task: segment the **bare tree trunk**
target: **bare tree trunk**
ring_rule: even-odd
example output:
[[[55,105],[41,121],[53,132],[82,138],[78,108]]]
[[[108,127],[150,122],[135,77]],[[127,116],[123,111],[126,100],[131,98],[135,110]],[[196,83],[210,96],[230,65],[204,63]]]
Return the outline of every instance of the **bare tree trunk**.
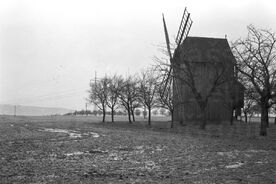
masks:
[[[268,115],[269,108],[267,108],[267,114],[265,115],[267,115],[266,119],[267,117],[266,126],[268,129],[269,127],[269,113]]]
[[[182,116],[179,123],[181,126],[184,126],[184,121]]]
[[[265,104],[261,104],[261,121],[260,132],[260,136],[265,136],[267,135],[267,131],[268,117],[268,109],[266,105]]]
[[[103,110],[103,117],[102,122],[105,122],[106,112],[104,108]]]
[[[129,124],[130,123],[132,123],[130,110],[128,107],[128,111],[127,109],[128,113]]]
[[[230,117],[230,125],[233,125],[234,118],[233,115]]]
[[[200,128],[204,130],[206,128],[207,118],[206,106],[200,108],[201,112],[201,123]]]
[[[235,120],[238,120],[238,116],[236,111],[234,111],[234,108],[232,111],[232,115],[233,117],[233,112],[235,112],[235,116]]]
[[[127,111],[129,123],[132,123],[131,117],[130,108],[129,104],[127,102],[126,106],[125,106]]]
[[[231,111],[230,121],[230,125],[233,125],[234,117],[233,116],[234,108],[232,108]],[[236,117],[236,112],[235,115]]]
[[[149,110],[148,115],[148,125],[151,126],[151,109],[152,108],[148,107],[148,112]]]
[[[267,128],[269,128],[269,115],[267,115]]]
[[[169,111],[171,112],[171,128],[173,128],[174,124],[173,111],[174,110]]]
[[[111,110],[111,121],[114,122],[114,107],[112,107]]]
[[[143,114],[144,119],[146,119],[146,107],[144,107]]]
[[[133,122],[135,122],[135,120],[134,109],[131,109],[131,113]]]
[[[244,113],[245,118],[245,122],[247,125],[248,121],[248,118],[247,113]]]

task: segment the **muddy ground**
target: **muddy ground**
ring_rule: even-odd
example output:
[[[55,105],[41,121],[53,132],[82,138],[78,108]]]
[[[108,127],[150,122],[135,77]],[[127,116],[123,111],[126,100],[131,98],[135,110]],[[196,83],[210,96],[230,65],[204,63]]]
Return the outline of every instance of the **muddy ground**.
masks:
[[[273,123],[268,130],[268,137],[258,137],[259,125],[255,123],[247,124],[236,122],[234,126],[227,125],[209,125],[205,131],[199,130],[197,126],[185,126],[169,129],[169,124],[161,121],[154,122],[151,128],[147,126],[145,121],[131,124],[126,122],[100,123],[99,118],[83,117],[79,118],[53,117],[20,117],[0,116],[0,183],[35,183],[39,184],[50,183],[151,183],[263,183],[268,184],[276,183],[276,127]]]

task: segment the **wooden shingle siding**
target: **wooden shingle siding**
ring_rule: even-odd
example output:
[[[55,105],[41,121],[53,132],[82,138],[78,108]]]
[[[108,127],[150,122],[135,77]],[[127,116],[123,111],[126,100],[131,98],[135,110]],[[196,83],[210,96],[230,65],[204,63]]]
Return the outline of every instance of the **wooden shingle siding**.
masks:
[[[229,81],[218,87],[208,102],[207,109],[207,119],[214,121],[218,120],[221,121],[230,119],[232,110],[228,105],[233,101],[231,97],[232,90],[235,90],[235,94],[237,97],[234,103],[240,102],[239,103],[243,102],[243,91],[242,87],[233,87],[234,73],[234,62],[235,60],[226,39],[207,38],[195,37],[187,37],[183,42],[180,48],[181,52],[180,58],[176,59],[172,65],[175,66],[185,67],[182,61],[190,62],[194,78],[195,78],[195,86],[204,96],[211,87],[212,78],[215,76],[214,64],[217,69],[224,69],[223,78],[225,81]],[[174,119],[178,121],[193,120],[200,120],[200,109],[189,86],[179,80],[180,79],[175,78],[173,83],[174,87],[174,106],[175,108]],[[174,68],[175,76],[182,75],[180,70],[176,67]]]

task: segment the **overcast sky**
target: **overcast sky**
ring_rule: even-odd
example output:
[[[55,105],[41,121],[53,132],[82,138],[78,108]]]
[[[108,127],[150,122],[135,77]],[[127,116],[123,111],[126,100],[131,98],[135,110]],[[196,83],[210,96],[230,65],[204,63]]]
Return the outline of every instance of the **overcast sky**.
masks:
[[[246,35],[246,26],[252,24],[260,28],[269,28],[276,32],[276,3],[272,0],[177,0],[157,1],[143,0],[132,1],[128,0],[88,0],[0,0],[0,104],[28,105],[52,107],[63,107],[73,109],[84,109],[86,100],[89,80],[93,78],[96,70],[98,77],[113,73],[125,75],[138,72],[152,63],[152,56],[160,54],[156,45],[165,44],[162,21],[162,12],[165,16],[172,41],[176,34],[184,8],[187,7],[194,22],[190,32],[191,36],[217,37],[224,38],[226,34],[229,42]]]

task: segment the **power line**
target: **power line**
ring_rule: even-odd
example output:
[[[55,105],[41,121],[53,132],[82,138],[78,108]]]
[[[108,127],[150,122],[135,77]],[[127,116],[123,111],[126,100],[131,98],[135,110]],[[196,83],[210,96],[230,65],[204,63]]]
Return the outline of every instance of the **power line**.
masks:
[[[14,117],[16,117],[16,104],[14,107]]]
[[[9,104],[10,103],[30,103],[39,101],[43,101],[48,100],[48,101],[53,100],[57,101],[62,99],[71,97],[76,96],[76,94],[88,92],[88,89],[84,90],[79,90],[66,93],[55,94],[49,95],[43,95],[34,97],[24,98],[10,100],[2,101],[0,103],[4,104],[5,103]]]
[[[5,100],[0,102],[1,103],[5,104],[6,103],[27,103],[39,101],[52,100],[58,100],[71,97],[78,93],[83,92],[87,92],[89,89],[89,87],[85,88],[83,88],[67,90],[56,93],[52,93],[43,95],[36,96],[25,98],[21,98]],[[101,80],[103,78],[97,78],[97,73],[95,70],[95,83]]]
[[[84,91],[89,89],[87,88],[81,88],[83,89],[73,90],[68,90],[63,92],[52,94],[54,93],[50,94],[49,94],[37,96],[26,98],[11,99],[9,100],[3,101],[0,103],[8,103],[22,101],[34,101],[53,98],[57,98],[71,96],[78,93],[82,92],[86,92]]]

